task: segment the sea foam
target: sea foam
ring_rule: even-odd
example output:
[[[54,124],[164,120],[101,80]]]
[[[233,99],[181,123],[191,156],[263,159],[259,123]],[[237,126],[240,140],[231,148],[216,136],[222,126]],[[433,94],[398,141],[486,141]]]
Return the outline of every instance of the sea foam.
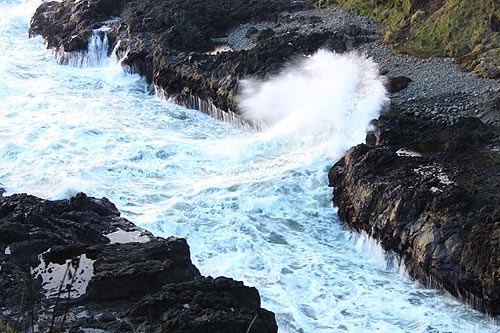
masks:
[[[311,56],[303,58],[289,64],[279,73],[265,80],[257,79],[249,79],[241,81],[241,92],[239,103],[244,118],[264,123],[269,127],[266,132],[268,136],[286,136],[293,140],[299,138],[304,145],[304,138],[309,140],[308,144],[317,148],[319,144],[327,156],[336,157],[352,144],[356,144],[364,140],[370,121],[377,117],[384,104],[388,101],[383,79],[379,74],[377,64],[371,59],[362,54],[354,53],[339,54],[325,50],[320,50]]]

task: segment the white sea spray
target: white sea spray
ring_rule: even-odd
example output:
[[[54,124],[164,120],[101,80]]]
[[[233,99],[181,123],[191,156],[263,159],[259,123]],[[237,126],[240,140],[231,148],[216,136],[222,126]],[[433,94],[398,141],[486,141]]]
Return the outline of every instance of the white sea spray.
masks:
[[[250,79],[242,82],[242,91],[240,102],[244,118],[265,122],[270,128],[266,133],[273,137],[284,136],[292,140],[297,140],[336,159],[348,147],[363,141],[370,121],[376,118],[387,99],[386,91],[376,63],[362,54],[355,53],[339,54],[325,50],[320,50],[309,57],[305,57],[290,64],[280,73],[265,80]]]

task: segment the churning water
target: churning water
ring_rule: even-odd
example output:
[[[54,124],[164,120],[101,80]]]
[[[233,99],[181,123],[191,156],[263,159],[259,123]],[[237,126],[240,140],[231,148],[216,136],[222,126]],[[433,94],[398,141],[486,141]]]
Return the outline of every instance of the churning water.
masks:
[[[145,81],[138,76],[125,74],[115,62],[97,57],[102,67],[81,68],[59,65],[40,38],[27,39],[28,19],[38,3],[0,0],[0,182],[9,193],[26,192],[46,198],[65,198],[79,191],[98,197],[105,196],[114,202],[127,218],[161,236],[173,235],[188,238],[194,262],[204,275],[233,277],[258,288],[262,296],[263,306],[275,312],[281,332],[499,332],[499,328],[487,317],[435,290],[426,289],[411,281],[397,265],[383,254],[374,242],[346,231],[338,222],[331,201],[331,190],[327,186],[327,170],[346,148],[363,140],[368,121],[376,116],[385,96],[373,63],[355,55],[341,56],[322,51],[266,83],[249,81],[241,100],[246,116],[267,121],[272,126],[260,134],[250,133],[214,119],[197,111],[182,108],[147,94]],[[72,60],[63,55],[69,64],[89,64],[88,59]]]

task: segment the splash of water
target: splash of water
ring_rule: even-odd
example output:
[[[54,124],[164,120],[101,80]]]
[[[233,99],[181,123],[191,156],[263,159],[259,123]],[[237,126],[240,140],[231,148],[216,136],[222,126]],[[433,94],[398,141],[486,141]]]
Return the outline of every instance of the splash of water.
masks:
[[[54,53],[58,63],[64,65],[68,65],[72,67],[88,68],[97,67],[103,67],[108,65],[109,61],[107,54],[109,47],[109,41],[106,33],[99,30],[94,30],[90,37],[87,51],[75,52],[67,52],[62,48],[55,49]]]
[[[255,79],[242,81],[242,91],[239,101],[243,117],[265,123],[270,127],[266,135],[273,137],[285,137],[315,148],[330,157],[337,157],[350,146],[363,141],[370,121],[377,117],[382,107],[388,100],[383,80],[379,74],[377,64],[371,59],[357,53],[338,54],[325,50],[319,50],[314,54],[289,65],[280,73],[264,81]]]

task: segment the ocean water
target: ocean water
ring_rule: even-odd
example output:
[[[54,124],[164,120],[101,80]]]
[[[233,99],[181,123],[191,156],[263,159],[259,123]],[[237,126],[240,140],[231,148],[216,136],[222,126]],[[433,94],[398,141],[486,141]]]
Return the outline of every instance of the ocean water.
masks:
[[[40,38],[28,39],[29,18],[39,3],[14,0],[0,0],[0,97],[0,183],[8,193],[24,192],[51,199],[66,198],[81,191],[96,197],[106,196],[115,203],[124,216],[157,235],[185,237],[190,245],[193,261],[204,275],[231,277],[257,287],[261,294],[263,307],[275,312],[281,332],[500,332],[490,318],[471,309],[438,290],[424,288],[410,279],[392,256],[384,253],[373,240],[350,232],[339,222],[331,202],[331,189],[327,187],[327,169],[352,145],[362,142],[370,119],[375,118],[386,98],[374,63],[354,53],[343,57],[323,51],[290,65],[286,71],[266,82],[244,81],[244,91],[240,101],[246,117],[267,122],[270,126],[257,134],[214,119],[205,114],[178,106],[148,94],[146,83],[141,77],[124,73],[116,59],[103,58],[99,39],[93,41],[96,54],[58,55],[62,66]]]

